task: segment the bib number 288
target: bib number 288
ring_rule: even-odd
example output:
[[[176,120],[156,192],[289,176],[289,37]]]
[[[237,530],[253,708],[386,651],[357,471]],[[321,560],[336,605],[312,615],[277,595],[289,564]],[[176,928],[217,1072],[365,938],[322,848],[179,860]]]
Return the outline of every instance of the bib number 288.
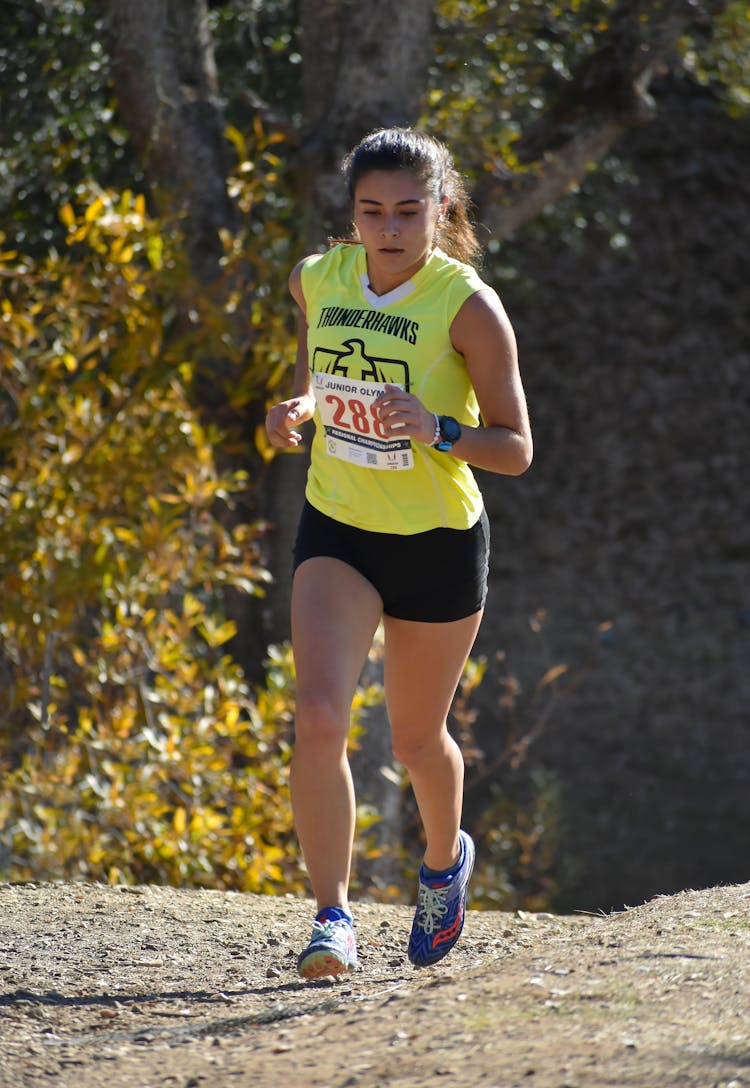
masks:
[[[385,390],[385,384],[318,372],[313,373],[313,389],[325,437],[325,450],[327,455],[367,469],[397,471],[413,469],[414,457],[409,436],[395,438],[386,434],[377,409],[377,399]]]
[[[373,400],[367,407],[360,399],[352,398],[345,401],[339,396],[330,393],[325,396],[325,402],[333,407],[332,423],[336,426],[346,430],[353,430],[362,435],[374,434],[381,439],[387,437],[377,411],[376,404]]]

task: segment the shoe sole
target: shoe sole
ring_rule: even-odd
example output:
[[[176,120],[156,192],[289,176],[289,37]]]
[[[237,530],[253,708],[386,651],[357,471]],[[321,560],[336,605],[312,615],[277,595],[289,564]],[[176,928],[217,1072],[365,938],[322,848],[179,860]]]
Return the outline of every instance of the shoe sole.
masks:
[[[301,977],[311,980],[329,976],[335,976],[356,970],[356,964],[352,965],[343,962],[329,952],[321,951],[310,953],[298,966],[298,971]]]

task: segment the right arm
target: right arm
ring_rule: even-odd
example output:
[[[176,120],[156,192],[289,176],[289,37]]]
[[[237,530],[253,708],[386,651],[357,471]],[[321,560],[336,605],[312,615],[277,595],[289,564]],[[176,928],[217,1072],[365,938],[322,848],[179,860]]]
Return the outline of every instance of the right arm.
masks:
[[[299,308],[297,350],[293,390],[291,398],[274,405],[268,412],[266,418],[266,429],[271,445],[282,448],[287,448],[299,445],[303,437],[295,428],[313,417],[315,405],[314,397],[312,393],[307,350],[307,325],[305,301],[301,284],[301,272],[304,260],[296,265],[289,276],[289,289]]]

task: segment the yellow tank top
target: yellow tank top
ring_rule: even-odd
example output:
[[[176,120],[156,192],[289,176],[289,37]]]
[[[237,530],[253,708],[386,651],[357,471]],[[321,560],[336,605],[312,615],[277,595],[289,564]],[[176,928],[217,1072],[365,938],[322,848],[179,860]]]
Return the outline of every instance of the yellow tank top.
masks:
[[[344,523],[374,532],[411,534],[439,527],[466,529],[478,520],[484,502],[468,463],[416,441],[403,440],[396,449],[381,452],[376,413],[370,411],[369,382],[376,391],[386,382],[397,384],[416,395],[430,412],[452,416],[467,426],[479,425],[479,408],[462,356],[454,350],[449,337],[450,325],[466,298],[486,286],[474,269],[436,250],[411,279],[382,297],[369,289],[364,246],[343,244],[304,262],[301,279],[307,314],[309,362],[316,399],[315,430],[306,490],[307,500],[320,511]]]

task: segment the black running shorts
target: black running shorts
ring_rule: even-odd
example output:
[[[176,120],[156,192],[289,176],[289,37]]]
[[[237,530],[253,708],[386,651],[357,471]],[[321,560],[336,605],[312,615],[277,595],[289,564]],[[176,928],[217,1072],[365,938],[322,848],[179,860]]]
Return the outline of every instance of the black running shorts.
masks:
[[[451,622],[476,613],[484,607],[487,591],[489,551],[489,523],[484,510],[474,527],[463,530],[440,528],[409,535],[372,532],[347,525],[325,515],[305,500],[300,520],[294,552],[294,570],[309,558],[325,556],[339,559],[360,572],[373,586],[382,598],[384,614],[394,618],[424,622]]]

